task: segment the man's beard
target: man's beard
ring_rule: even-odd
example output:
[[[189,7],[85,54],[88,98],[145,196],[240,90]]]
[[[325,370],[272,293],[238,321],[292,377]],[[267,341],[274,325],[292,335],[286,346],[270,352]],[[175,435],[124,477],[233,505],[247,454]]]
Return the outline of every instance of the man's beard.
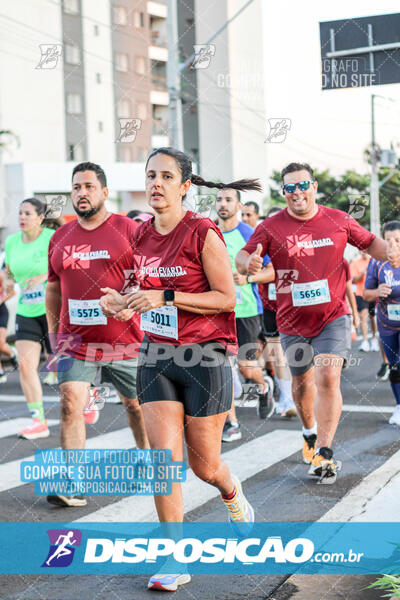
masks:
[[[217,212],[218,218],[219,218],[223,220],[227,220],[233,217],[234,215],[226,213],[225,215],[221,215],[218,213]]]
[[[74,209],[77,215],[82,218],[89,218],[93,216],[99,212],[102,207],[101,205],[94,207],[88,202],[90,206],[90,208],[86,210],[80,210],[79,207],[73,206]]]

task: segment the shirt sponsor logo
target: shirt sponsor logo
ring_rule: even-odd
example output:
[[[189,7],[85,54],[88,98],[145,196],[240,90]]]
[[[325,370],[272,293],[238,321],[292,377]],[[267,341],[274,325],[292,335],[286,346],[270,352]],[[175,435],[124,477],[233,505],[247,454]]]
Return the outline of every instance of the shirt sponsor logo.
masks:
[[[110,259],[110,255],[108,251],[109,250],[97,250],[99,251],[81,252],[74,252],[73,257],[78,259],[87,261],[101,259]]]
[[[287,244],[289,257],[294,255],[299,256],[309,256],[314,255],[314,248],[329,246],[334,246],[332,239],[330,237],[313,240],[311,234],[301,234],[299,235],[292,235],[287,237]]]
[[[77,245],[65,246],[63,252],[63,268],[66,269],[70,267],[73,269],[89,269],[91,260],[106,259],[110,259],[110,255],[108,250],[101,250],[91,251],[91,245],[87,244],[83,244],[81,245]]]
[[[394,278],[394,275],[392,270],[384,270],[384,274],[385,282],[386,284],[392,287],[395,286],[400,285],[400,280]]]
[[[136,271],[137,273],[137,279],[144,279],[147,277],[167,278],[180,277],[186,275],[187,271],[183,267],[179,265],[165,267],[159,266],[162,258],[156,257],[149,259],[145,257],[141,257],[135,256],[136,261],[140,262]]]

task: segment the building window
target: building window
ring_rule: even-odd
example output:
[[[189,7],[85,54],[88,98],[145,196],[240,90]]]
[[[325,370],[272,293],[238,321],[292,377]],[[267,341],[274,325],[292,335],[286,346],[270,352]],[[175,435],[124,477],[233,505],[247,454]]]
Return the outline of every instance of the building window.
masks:
[[[127,145],[121,144],[119,150],[119,157],[121,162],[132,162],[132,153],[131,148]]]
[[[65,61],[70,64],[76,65],[80,64],[80,47],[69,44],[65,44]]]
[[[98,123],[98,128],[99,132],[103,132],[103,123],[104,122],[100,121]]]
[[[68,152],[69,156],[68,157],[70,161],[76,161],[81,162],[84,160],[83,151],[83,146],[80,144],[70,144],[68,147]]]
[[[70,114],[81,114],[82,112],[82,98],[80,94],[76,94],[70,93],[68,94],[67,95],[67,112]]]
[[[97,24],[95,24],[93,28],[94,35],[97,36],[99,35],[99,28]]]
[[[113,18],[114,24],[123,26],[128,25],[128,15],[127,11],[125,7],[121,7],[117,6],[113,8]]]
[[[101,75],[100,73],[96,73],[96,83],[101,84],[102,82]]]
[[[70,14],[79,14],[79,0],[63,0],[63,9],[65,13]]]
[[[143,12],[135,11],[134,10],[133,17],[133,21],[134,27],[140,28],[144,28],[145,27],[145,23],[144,14]]]
[[[115,67],[117,71],[126,72],[128,71],[129,62],[128,59],[128,55],[123,53],[116,53],[115,56]]]
[[[135,59],[135,69],[138,74],[144,75],[146,72],[146,60],[144,57],[138,56]]]
[[[117,113],[119,118],[132,118],[131,102],[127,99],[120,99],[117,104]]]
[[[148,115],[147,104],[143,102],[139,102],[137,105],[137,118],[144,120],[148,118]]]

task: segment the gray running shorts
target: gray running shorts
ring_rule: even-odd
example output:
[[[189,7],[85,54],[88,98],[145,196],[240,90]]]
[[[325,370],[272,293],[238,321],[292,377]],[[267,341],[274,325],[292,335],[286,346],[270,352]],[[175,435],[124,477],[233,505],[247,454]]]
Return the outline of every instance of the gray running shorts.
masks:
[[[57,373],[59,384],[63,383],[77,381],[81,381],[93,384],[99,369],[101,369],[101,383],[112,383],[118,392],[127,398],[137,398],[136,381],[138,360],[137,358],[115,361],[86,361],[79,358],[66,357],[59,357],[57,365],[58,366]],[[62,362],[66,360],[68,368],[63,367]]]
[[[343,358],[345,363],[348,360],[350,351],[351,329],[351,319],[350,315],[344,315],[328,323],[316,337],[305,337],[281,333],[280,336],[282,346],[285,352],[286,358],[292,375],[297,376],[301,375],[308,371],[315,363],[315,357],[320,354],[331,354]]]

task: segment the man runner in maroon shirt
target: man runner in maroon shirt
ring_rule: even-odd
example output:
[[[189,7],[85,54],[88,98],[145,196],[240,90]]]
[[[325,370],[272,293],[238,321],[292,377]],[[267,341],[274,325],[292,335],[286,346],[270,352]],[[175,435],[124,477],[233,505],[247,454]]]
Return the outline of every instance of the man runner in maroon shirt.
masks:
[[[309,474],[319,477],[319,483],[335,483],[340,463],[334,461],[331,446],[341,414],[342,400],[340,389],[340,377],[343,360],[347,359],[350,322],[349,311],[345,298],[346,280],[343,253],[347,242],[366,252],[378,260],[387,260],[387,243],[366,230],[345,212],[316,204],[317,183],[309,164],[291,163],[282,170],[283,191],[288,207],[261,223],[247,244],[237,255],[236,262],[239,273],[256,274],[262,267],[262,256],[268,253],[276,273],[277,320],[282,342],[293,377],[293,395],[303,426],[304,447],[303,458],[306,463],[311,463]],[[400,255],[393,258],[400,264]]]
[[[123,311],[117,318],[106,318],[99,307],[100,289],[109,284],[124,294],[130,291],[133,257],[133,245],[138,225],[127,217],[109,213],[104,205],[108,195],[105,173],[99,165],[87,162],[77,165],[73,170],[71,198],[78,219],[60,227],[53,236],[49,250],[49,273],[46,291],[46,307],[49,330],[59,340],[55,352],[59,354],[57,366],[61,397],[61,444],[64,449],[78,449],[84,447],[86,435],[84,417],[84,409],[88,399],[88,390],[100,367],[103,380],[113,383],[127,411],[128,420],[139,448],[149,448],[142,412],[137,399],[136,386],[136,374],[138,350],[143,337],[139,324],[139,320],[132,310]],[[64,506],[86,506],[86,498],[78,495],[56,495],[47,497],[49,503]],[[72,336],[73,342],[69,351],[61,351],[61,345]],[[67,360],[68,368],[63,368]]]

